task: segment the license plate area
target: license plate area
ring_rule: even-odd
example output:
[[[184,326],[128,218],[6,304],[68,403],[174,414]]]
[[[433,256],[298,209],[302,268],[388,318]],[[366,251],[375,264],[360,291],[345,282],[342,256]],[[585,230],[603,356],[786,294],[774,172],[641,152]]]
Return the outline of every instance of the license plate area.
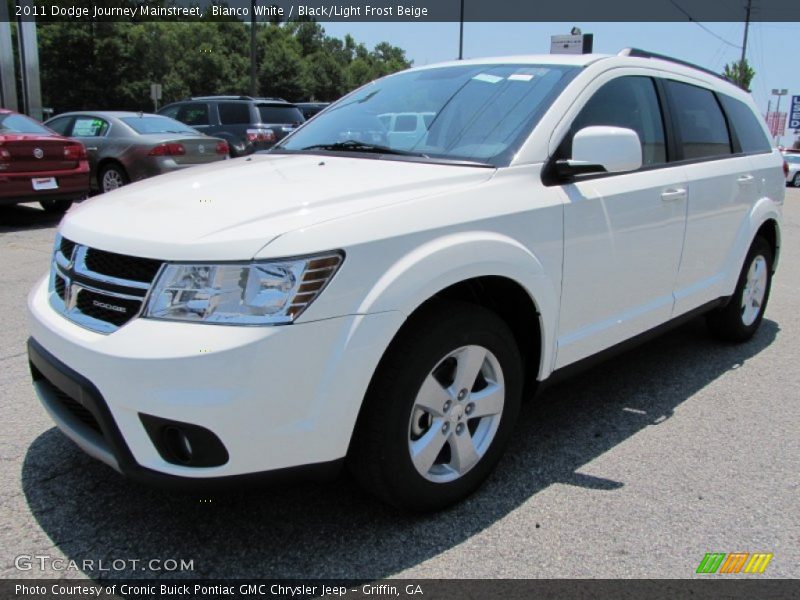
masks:
[[[32,178],[32,186],[35,191],[58,189],[58,185],[57,181],[55,177],[42,177],[38,178]]]

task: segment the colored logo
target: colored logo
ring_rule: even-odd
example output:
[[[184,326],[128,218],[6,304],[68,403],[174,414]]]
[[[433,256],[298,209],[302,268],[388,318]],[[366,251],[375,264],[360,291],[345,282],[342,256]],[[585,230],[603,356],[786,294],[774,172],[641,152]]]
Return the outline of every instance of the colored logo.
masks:
[[[750,574],[755,573],[763,573],[773,557],[773,553],[752,553],[740,552],[738,553],[706,553],[696,570],[697,573],[710,574],[714,573],[723,574],[733,574],[742,572]]]

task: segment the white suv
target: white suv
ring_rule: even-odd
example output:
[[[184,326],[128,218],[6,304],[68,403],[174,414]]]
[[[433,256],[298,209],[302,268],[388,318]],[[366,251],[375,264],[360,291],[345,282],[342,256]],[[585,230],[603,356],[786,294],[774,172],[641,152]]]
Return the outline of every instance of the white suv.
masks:
[[[435,510],[465,497],[487,477],[508,442],[522,399],[547,378],[671,323],[706,312],[711,331],[726,341],[743,342],[752,336],[763,318],[780,245],[780,214],[785,192],[781,161],[749,95],[711,73],[642,51],[628,50],[617,56],[528,56],[466,61],[416,68],[378,80],[353,92],[286,138],[271,152],[147,180],[81,204],[66,215],[59,229],[50,273],[30,293],[30,360],[35,388],[57,425],[84,450],[130,477],[158,483],[230,483],[257,475],[282,480],[287,476],[330,477],[346,462],[358,480],[388,502],[413,510]],[[433,112],[425,133],[412,147],[394,148],[380,115]]]

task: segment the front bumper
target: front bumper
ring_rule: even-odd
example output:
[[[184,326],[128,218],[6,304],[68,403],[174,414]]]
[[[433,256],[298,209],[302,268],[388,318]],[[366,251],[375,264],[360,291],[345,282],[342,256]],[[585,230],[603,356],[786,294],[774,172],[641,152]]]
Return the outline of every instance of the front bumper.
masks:
[[[29,353],[36,392],[58,426],[85,451],[130,477],[154,483],[204,483],[214,480],[223,483],[255,474],[284,478],[302,467],[301,475],[318,478],[332,474],[345,456],[361,403],[378,360],[404,319],[400,312],[349,316],[301,324],[273,327],[218,326],[136,319],[108,336],[81,328],[55,312],[49,305],[46,278],[33,289],[28,302],[31,337]],[[166,461],[144,424],[142,415],[185,423],[212,431],[224,446],[228,457],[224,464],[208,467],[187,466]]]

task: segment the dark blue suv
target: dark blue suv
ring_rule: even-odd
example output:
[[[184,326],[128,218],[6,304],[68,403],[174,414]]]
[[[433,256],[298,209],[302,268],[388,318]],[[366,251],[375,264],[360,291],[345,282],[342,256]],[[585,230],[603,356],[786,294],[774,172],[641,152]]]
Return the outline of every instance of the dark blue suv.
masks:
[[[224,139],[228,142],[231,157],[235,157],[250,154],[256,151],[268,149],[305,121],[302,113],[297,106],[279,98],[256,98],[248,96],[201,96],[188,99],[166,105],[158,113],[178,120],[208,135]]]

